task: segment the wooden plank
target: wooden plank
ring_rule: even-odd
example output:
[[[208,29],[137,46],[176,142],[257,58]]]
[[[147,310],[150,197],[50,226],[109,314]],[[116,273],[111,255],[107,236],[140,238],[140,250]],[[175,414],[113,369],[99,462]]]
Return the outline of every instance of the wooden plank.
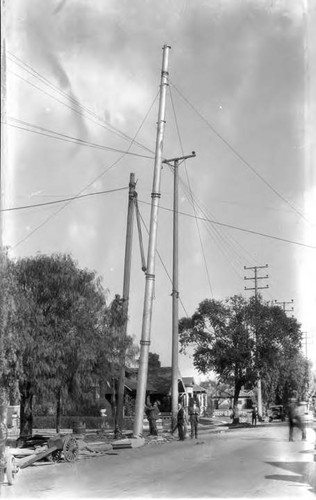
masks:
[[[34,453],[33,455],[29,457],[25,457],[24,459],[19,460],[18,465],[20,469],[26,468],[28,466],[35,462],[40,460],[51,453],[58,449],[57,446],[52,446],[54,447],[48,448],[38,453]]]

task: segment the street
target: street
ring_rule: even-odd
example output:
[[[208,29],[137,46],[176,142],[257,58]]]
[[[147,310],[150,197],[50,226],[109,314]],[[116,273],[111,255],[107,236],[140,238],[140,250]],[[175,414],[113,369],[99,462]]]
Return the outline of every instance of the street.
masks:
[[[252,428],[245,428],[216,433],[206,430],[201,431],[198,440],[175,441],[167,443],[147,445],[141,448],[120,450],[118,454],[80,460],[72,464],[67,463],[35,465],[19,471],[13,486],[2,485],[1,495],[2,499],[27,498],[90,498],[147,497],[198,498],[202,497],[221,498],[315,498],[316,484],[316,463],[314,459],[315,432],[308,428],[307,441],[303,443],[297,432],[294,443],[288,442],[288,429],[286,424],[276,423]]]

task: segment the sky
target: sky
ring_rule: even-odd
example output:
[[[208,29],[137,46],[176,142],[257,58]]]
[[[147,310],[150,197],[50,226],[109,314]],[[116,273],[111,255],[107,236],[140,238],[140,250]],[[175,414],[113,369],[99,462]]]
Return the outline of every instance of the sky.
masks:
[[[299,320],[305,337],[304,351],[316,364],[316,257],[316,185],[313,164],[315,157],[314,131],[316,111],[315,80],[315,36],[310,28],[315,17],[315,6],[307,0],[160,0],[95,0],[90,2],[82,0],[10,0],[4,8],[6,87],[3,133],[5,147],[2,166],[2,211],[3,240],[13,258],[60,252],[70,253],[80,266],[95,270],[102,278],[109,302],[117,293],[122,295],[129,175],[135,172],[146,256],[147,250],[158,106],[158,98],[163,44],[171,45],[163,157],[172,158],[196,152],[197,156],[180,165],[179,220],[179,267],[180,317],[192,314],[206,297],[221,300],[236,294],[250,295],[255,281],[243,279],[254,277],[254,271],[243,267],[269,266],[258,270],[259,286],[270,286],[260,291],[265,300],[278,302]],[[161,171],[161,194],[158,224],[155,291],[153,308],[150,351],[158,353],[164,366],[171,366],[171,306],[173,173],[166,164]],[[134,231],[128,331],[138,345],[141,336],[145,278],[142,269],[136,225]],[[192,356],[180,356],[181,376],[200,375],[193,371]],[[7,209],[45,203],[103,191],[76,200],[12,211]]]

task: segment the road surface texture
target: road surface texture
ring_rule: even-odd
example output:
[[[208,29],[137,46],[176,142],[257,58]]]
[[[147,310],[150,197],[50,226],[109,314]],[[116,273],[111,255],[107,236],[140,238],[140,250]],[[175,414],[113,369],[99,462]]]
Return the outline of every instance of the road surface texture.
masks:
[[[83,459],[71,464],[67,463],[35,465],[19,471],[13,486],[1,485],[1,499],[26,498],[50,498],[57,499],[80,498],[202,498],[253,498],[316,499],[316,463],[314,459],[315,431],[308,429],[307,441],[303,442],[299,434],[295,435],[295,442],[288,442],[288,426],[283,423],[273,423],[250,428],[245,428],[216,433],[206,430],[201,432],[198,440],[175,441],[148,445],[140,448],[121,450],[115,455]]]

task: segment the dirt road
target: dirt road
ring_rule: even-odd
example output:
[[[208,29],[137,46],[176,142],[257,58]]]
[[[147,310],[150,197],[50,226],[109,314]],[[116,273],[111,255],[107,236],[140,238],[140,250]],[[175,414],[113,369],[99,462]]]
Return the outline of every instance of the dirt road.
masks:
[[[72,464],[66,463],[33,466],[20,471],[13,486],[2,485],[1,495],[2,499],[29,498],[52,498],[56,499],[81,498],[137,498],[141,497],[154,498],[162,497],[181,498],[277,498],[316,499],[316,463],[314,459],[315,432],[309,429],[306,443],[302,442],[297,434],[295,443],[288,442],[288,432],[286,424],[279,423],[255,428],[232,430],[219,435],[205,430],[197,440],[177,441],[135,449],[121,450],[118,455],[106,456],[81,460]]]

